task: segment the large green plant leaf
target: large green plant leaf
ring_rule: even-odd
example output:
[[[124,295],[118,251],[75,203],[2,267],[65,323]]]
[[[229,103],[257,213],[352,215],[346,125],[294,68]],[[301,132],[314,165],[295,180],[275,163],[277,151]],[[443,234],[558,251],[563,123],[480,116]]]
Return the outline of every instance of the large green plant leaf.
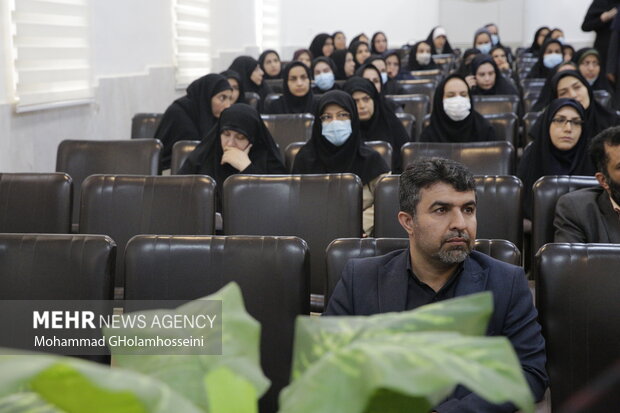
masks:
[[[217,369],[223,369],[237,376],[237,380],[227,379],[239,389],[231,403],[246,405],[256,404],[258,399],[268,388],[269,382],[263,374],[260,365],[260,324],[246,312],[240,289],[236,283],[230,283],[215,294],[188,303],[173,310],[159,310],[155,312],[142,312],[150,315],[177,314],[192,315],[205,313],[205,300],[222,300],[222,355],[142,355],[139,348],[135,349],[135,354],[114,354],[114,363],[119,366],[157,378],[204,410],[213,413],[229,413],[224,409],[220,410],[211,405],[220,399],[209,396],[205,383],[210,372]],[[128,336],[149,337],[152,332],[144,329],[128,329],[104,329],[104,335],[121,334]],[[210,332],[202,332],[197,329],[187,331],[187,335],[199,336]],[[246,413],[237,409],[236,413]],[[124,348],[125,353],[131,349]]]

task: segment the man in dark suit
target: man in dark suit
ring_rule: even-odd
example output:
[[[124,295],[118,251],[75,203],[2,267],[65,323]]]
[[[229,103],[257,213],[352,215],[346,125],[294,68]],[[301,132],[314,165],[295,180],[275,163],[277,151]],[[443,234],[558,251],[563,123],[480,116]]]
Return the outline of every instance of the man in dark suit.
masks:
[[[409,248],[378,257],[349,260],[328,304],[325,315],[364,315],[413,309],[429,303],[483,291],[492,291],[494,299],[494,311],[487,330],[487,335],[504,335],[510,340],[522,364],[524,373],[536,400],[541,400],[547,386],[546,361],[544,342],[523,269],[504,263],[472,250],[476,234],[476,195],[473,175],[461,163],[439,158],[417,160],[401,174],[399,189],[400,210],[397,218],[408,234]],[[511,412],[516,409],[512,404],[492,405],[460,385],[449,398],[434,409],[438,412]]]
[[[593,243],[620,243],[620,126],[605,129],[591,141],[589,150],[592,161],[597,171],[595,175],[599,183],[599,187],[587,188],[568,193],[560,197],[556,205],[554,222],[555,232],[554,242]]]

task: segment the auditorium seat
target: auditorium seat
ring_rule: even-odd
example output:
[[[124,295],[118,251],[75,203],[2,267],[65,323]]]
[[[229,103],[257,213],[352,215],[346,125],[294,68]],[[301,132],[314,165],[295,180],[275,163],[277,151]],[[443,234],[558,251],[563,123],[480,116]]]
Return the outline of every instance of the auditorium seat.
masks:
[[[517,114],[519,102],[519,95],[473,95],[473,109],[479,113],[484,115],[487,114],[512,113]]]
[[[187,159],[192,151],[193,151],[200,142],[201,141],[195,140],[183,140],[175,142],[172,149],[171,166],[171,174],[176,175]]]
[[[215,182],[209,177],[201,175],[163,176],[94,175],[85,180],[82,189],[82,200],[80,218],[80,232],[87,234],[105,234],[114,239],[118,246],[118,256],[116,268],[116,286],[120,288],[124,283],[123,260],[125,246],[130,238],[139,234],[208,235],[215,233]]]
[[[618,292],[620,288],[620,246],[609,244],[547,244],[536,255],[536,265],[539,276],[536,291],[540,322],[546,342],[547,370],[550,381],[551,404],[557,412],[562,407],[575,407],[577,400],[573,399],[569,405],[563,404],[585,386],[592,386],[584,402],[588,401],[590,409],[584,408],[573,411],[595,411],[616,412],[620,403],[617,379],[594,383],[606,370],[617,364],[620,357],[620,313],[618,309]],[[591,406],[596,401],[598,408]]]
[[[223,223],[225,235],[251,235],[298,236],[308,243],[311,256],[311,290],[314,309],[321,310],[325,286],[325,248],[333,239],[345,237],[362,237],[362,184],[360,179],[352,174],[323,174],[321,175],[233,175],[224,182],[223,191]]]
[[[276,412],[278,392],[288,384],[291,367],[295,320],[298,315],[309,315],[309,254],[307,244],[301,239],[294,237],[262,237],[236,236],[226,237],[136,236],[128,242],[125,259],[126,283],[126,299],[131,300],[188,300],[200,298],[213,293],[232,281],[239,283],[247,310],[261,325],[261,364],[266,375],[271,381],[271,388],[261,400],[261,412]]]
[[[156,131],[164,114],[160,113],[138,113],[133,116],[132,120],[131,133],[131,139],[153,139]]]
[[[477,238],[504,239],[510,241],[521,250],[523,233],[522,198],[523,187],[521,182],[516,176],[475,176],[477,200]],[[399,209],[399,175],[392,175],[381,178],[378,183],[375,192],[374,215],[374,237],[383,238],[407,237],[407,234],[398,221],[397,216]],[[501,215],[496,211],[502,211]]]
[[[525,146],[534,139],[529,135],[532,127],[543,112],[529,112],[524,115],[523,120],[523,137],[522,141]]]
[[[278,94],[282,94],[284,90],[283,79],[263,79],[263,82],[269,86],[272,90],[273,92]],[[285,68],[285,65],[281,66]]]
[[[0,173],[0,233],[71,233],[72,187],[72,179],[67,174],[61,173]]]
[[[261,98],[259,94],[255,92],[246,92],[244,93],[245,101],[251,106],[258,111],[261,106]]]
[[[65,140],[58,145],[56,171],[67,173],[73,180],[73,232],[77,232],[77,224],[79,217],[79,211],[82,181],[91,174],[120,174],[157,175],[159,171],[160,157],[162,146],[160,140],[148,139],[135,139],[131,140]]]
[[[516,147],[516,139],[518,135],[518,116],[514,113],[486,114],[482,116],[493,126],[496,136],[496,141],[504,140]],[[424,119],[424,127],[427,128],[430,124],[431,115],[427,114]]]
[[[418,122],[416,122],[415,135],[412,139],[414,141],[418,139],[422,132],[423,125],[422,120],[427,113],[430,113],[431,109],[431,100],[427,95],[415,94],[407,94],[405,95],[387,95],[386,98],[393,102],[398,107],[402,108],[403,111],[414,116],[416,120],[421,120]]]
[[[276,101],[283,96],[281,93],[271,93],[264,98],[263,105],[263,112],[267,113],[271,111],[271,107],[272,103]]]
[[[409,142],[402,146],[401,152],[404,168],[415,160],[422,157],[441,157],[451,159],[462,163],[470,169],[473,174],[480,175],[512,175],[514,168],[514,161],[515,153],[514,148],[509,142],[501,141],[489,141],[487,142],[450,143]]]
[[[527,114],[532,111],[532,108],[539,98],[541,92],[537,91],[524,91],[523,103],[524,105],[524,110]]]
[[[284,156],[285,160],[285,166],[287,167],[288,171],[292,172],[292,170],[295,158],[301,149],[307,142],[293,142],[286,147]]]
[[[610,103],[611,97],[610,93],[606,90],[602,90],[598,89],[600,90],[593,90],[593,94],[595,99],[602,105],[607,108],[611,108],[611,104]]]
[[[415,132],[416,120],[415,116],[409,113],[399,112],[396,115],[403,125],[403,126],[407,132],[409,137],[409,141],[413,141],[415,137]]]
[[[366,141],[365,144],[380,154],[388,166],[392,166],[392,157],[393,153],[392,146],[388,142],[382,141]],[[284,152],[285,164],[288,170],[292,172],[294,160],[297,155],[299,151],[305,144],[305,142],[293,142],[287,146]]]
[[[356,258],[363,258],[383,255],[395,250],[408,248],[409,244],[409,240],[405,238],[349,238],[345,239],[337,239],[330,243],[326,250],[327,268],[327,303],[341,277],[345,265],[349,259]],[[492,257],[514,265],[520,265],[521,259],[521,254],[514,244],[508,241],[499,239],[476,239],[474,249]]]
[[[266,115],[261,115],[261,118],[271,134],[274,140],[278,144],[283,156],[286,147],[293,142],[304,142],[310,139],[312,132],[312,128],[314,121],[314,115],[307,113],[301,114],[288,114]],[[266,105],[268,100],[267,98]]]

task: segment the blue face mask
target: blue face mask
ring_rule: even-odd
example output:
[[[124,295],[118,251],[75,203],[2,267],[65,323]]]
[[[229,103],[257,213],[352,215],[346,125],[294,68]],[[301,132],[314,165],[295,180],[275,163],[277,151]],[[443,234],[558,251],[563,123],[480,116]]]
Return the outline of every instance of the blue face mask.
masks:
[[[557,40],[558,41],[563,45],[565,44],[565,39],[564,37],[561,37],[557,38]]]
[[[496,34],[491,34],[492,43],[494,46],[498,44],[499,44],[499,36]]]
[[[489,54],[491,50],[492,46],[491,43],[484,43],[479,45],[475,47],[483,54]]]
[[[380,73],[381,76],[382,84],[386,84],[388,80],[388,74],[384,72]]]
[[[563,60],[563,55],[559,53],[552,53],[550,54],[544,55],[543,59],[543,63],[545,67],[550,69],[556,66],[562,62]]]
[[[331,72],[324,73],[326,72],[322,73],[318,74],[320,75],[315,75],[315,84],[322,90],[330,90],[334,85],[335,81],[335,77],[333,73]]]
[[[347,141],[350,136],[352,132],[351,121],[349,120],[344,120],[340,121],[337,120],[329,122],[322,122],[322,135],[331,143],[336,146],[341,146]]]

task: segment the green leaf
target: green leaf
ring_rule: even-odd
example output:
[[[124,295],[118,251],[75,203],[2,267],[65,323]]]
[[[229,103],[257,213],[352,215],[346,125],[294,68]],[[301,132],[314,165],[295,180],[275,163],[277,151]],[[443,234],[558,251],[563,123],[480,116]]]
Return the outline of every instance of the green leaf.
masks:
[[[209,404],[209,412],[214,413],[224,413],[235,412],[254,413],[258,413],[256,391],[253,384],[236,374],[226,367],[221,367],[212,370],[207,373],[205,380]]]

